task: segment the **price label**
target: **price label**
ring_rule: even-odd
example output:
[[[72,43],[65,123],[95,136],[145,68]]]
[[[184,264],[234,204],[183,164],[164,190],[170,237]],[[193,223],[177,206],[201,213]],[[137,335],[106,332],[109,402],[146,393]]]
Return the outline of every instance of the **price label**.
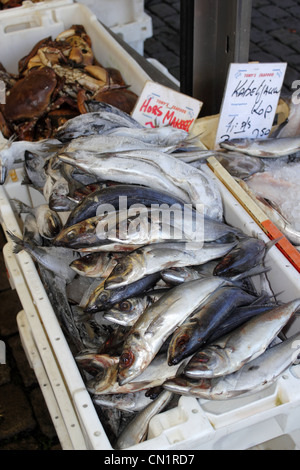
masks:
[[[236,64],[230,66],[220,115],[220,119],[216,139],[216,148],[222,141],[244,138],[258,139],[267,138],[272,128],[285,74],[287,63],[264,63]]]
[[[146,127],[160,127],[169,125],[175,128],[184,130],[189,132],[198,116],[203,104],[202,102],[193,98],[175,91],[167,87],[158,84],[154,82],[148,81],[145,86],[132,114],[133,118]]]

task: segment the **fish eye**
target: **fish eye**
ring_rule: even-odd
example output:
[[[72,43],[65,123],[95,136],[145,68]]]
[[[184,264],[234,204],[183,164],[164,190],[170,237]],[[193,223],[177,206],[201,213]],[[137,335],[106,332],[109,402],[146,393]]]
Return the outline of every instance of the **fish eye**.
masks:
[[[68,236],[68,240],[73,240],[76,236],[76,231],[74,230],[72,230],[68,233],[67,238]]]
[[[130,311],[132,306],[130,302],[128,301],[124,301],[120,303],[119,302],[119,307],[121,311]]]
[[[110,295],[107,291],[103,291],[100,295],[99,297],[101,301],[105,301],[104,302],[108,300],[110,296]]]
[[[122,273],[124,271],[124,267],[122,263],[118,263],[115,267],[114,269],[114,273],[117,274]]]
[[[129,367],[133,364],[134,360],[134,354],[130,351],[126,352],[124,352],[120,357],[120,358],[119,362],[120,366],[125,368]]]

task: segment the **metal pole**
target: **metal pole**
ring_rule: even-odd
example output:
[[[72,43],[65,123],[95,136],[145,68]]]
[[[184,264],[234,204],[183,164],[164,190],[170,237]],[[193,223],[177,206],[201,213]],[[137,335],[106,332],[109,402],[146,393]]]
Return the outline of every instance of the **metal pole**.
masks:
[[[181,44],[181,91],[201,100],[204,104],[201,113],[203,115],[219,114],[229,66],[231,62],[248,62],[251,24],[252,0],[181,0],[182,9],[181,32],[182,37]],[[183,79],[184,73],[189,74],[187,78]]]

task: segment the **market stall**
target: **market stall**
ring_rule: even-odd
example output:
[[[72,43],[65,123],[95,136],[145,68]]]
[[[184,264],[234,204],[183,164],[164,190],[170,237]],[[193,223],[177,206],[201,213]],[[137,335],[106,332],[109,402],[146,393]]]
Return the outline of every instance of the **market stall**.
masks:
[[[9,41],[10,48],[1,52],[1,79],[5,84],[5,98],[1,104],[1,168],[0,205],[1,223],[8,240],[3,251],[12,286],[17,290],[23,309],[18,316],[19,331],[28,359],[36,373],[63,449],[179,451],[209,449],[249,449],[275,438],[290,436],[298,447],[300,405],[299,338],[299,284],[298,251],[277,225],[249,197],[241,183],[252,173],[263,174],[261,163],[268,153],[247,159],[240,155],[230,167],[229,139],[217,142],[222,147],[215,149],[215,138],[222,115],[198,117],[203,101],[181,93],[168,80],[154,84],[155,70],[135,60],[97,19],[87,6],[70,0],[55,0],[1,11],[1,44]],[[277,95],[272,132],[277,135],[289,111]],[[283,151],[284,159],[297,152],[297,144]]]

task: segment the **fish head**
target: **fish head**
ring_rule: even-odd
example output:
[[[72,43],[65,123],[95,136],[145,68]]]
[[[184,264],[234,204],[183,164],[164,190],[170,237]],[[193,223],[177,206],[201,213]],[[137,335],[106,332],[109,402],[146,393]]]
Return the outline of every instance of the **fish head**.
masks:
[[[45,219],[43,226],[43,236],[46,238],[52,239],[56,237],[60,232],[62,228],[62,224],[60,219],[59,218],[56,213],[51,211]]]
[[[71,268],[79,274],[84,275],[86,275],[95,268],[98,262],[99,256],[102,255],[97,252],[93,253],[88,253],[87,255],[83,256],[80,258],[73,261],[70,265]]]
[[[96,226],[95,222],[91,219],[87,219],[72,226],[63,228],[58,235],[54,238],[53,243],[55,246],[59,246],[71,248],[76,249],[92,246],[95,241],[99,241],[95,234]]]
[[[129,255],[118,261],[118,262],[106,280],[105,285],[107,289],[112,289],[123,286],[143,277],[144,276],[142,258],[138,255],[138,250],[131,255]]]
[[[125,342],[123,350],[121,355],[119,359],[118,372],[118,381],[119,385],[123,385],[129,383],[143,372],[150,363],[153,358],[153,354],[150,345],[141,340],[141,334],[137,331],[133,331],[129,336],[128,341]]]
[[[194,379],[203,378],[212,378],[213,376],[217,376],[226,362],[226,357],[224,356],[222,348],[216,346],[214,347],[208,347],[199,352],[193,356],[185,368],[184,373],[187,377]]]
[[[113,291],[108,291],[110,290],[105,289],[105,280],[104,280],[96,287],[89,298],[85,307],[84,308],[84,312],[86,313],[90,313],[92,314],[100,311],[108,305],[110,305],[110,303],[113,293]]]
[[[198,338],[194,338],[193,335],[194,330],[193,325],[191,320],[185,324],[183,324],[174,332],[168,348],[168,365],[170,366],[179,364],[181,361],[189,356],[197,350],[201,346],[200,341],[198,345]]]

